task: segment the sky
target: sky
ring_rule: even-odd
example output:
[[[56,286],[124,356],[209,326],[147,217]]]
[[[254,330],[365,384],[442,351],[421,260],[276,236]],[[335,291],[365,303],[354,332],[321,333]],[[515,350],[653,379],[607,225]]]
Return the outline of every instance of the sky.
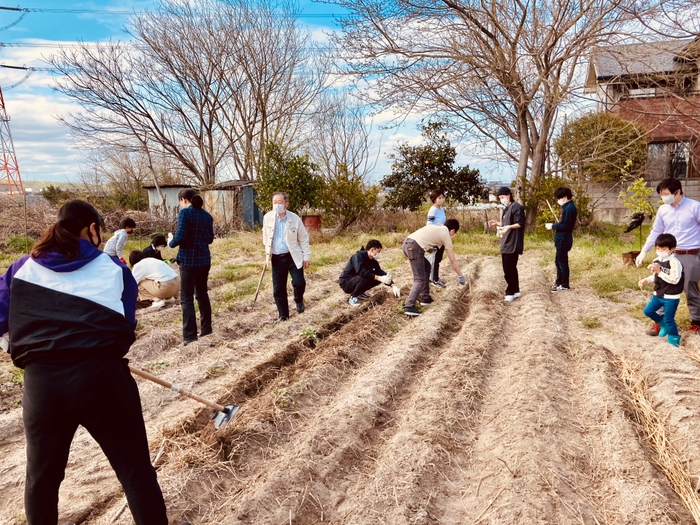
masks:
[[[93,42],[112,40],[128,41],[129,36],[124,29],[131,13],[154,8],[157,2],[149,0],[108,0],[87,2],[50,0],[29,0],[19,3],[0,0],[0,7],[19,7],[31,10],[18,21],[22,13],[0,9],[0,62],[0,64],[38,68],[24,82],[15,87],[11,87],[25,77],[25,71],[0,68],[0,83],[21,175],[24,181],[68,182],[77,180],[83,164],[81,152],[73,146],[66,130],[58,121],[58,116],[66,116],[80,109],[66,97],[52,88],[57,76],[49,71],[41,71],[47,66],[45,60],[61,45],[71,45],[78,41]],[[387,157],[399,142],[407,141],[412,145],[420,144],[420,115],[405,119],[400,125],[385,129],[390,116],[383,114],[374,117],[372,124],[372,137],[377,163],[370,178],[377,180],[389,172],[391,163]],[[325,39],[328,32],[337,29],[332,15],[341,13],[338,6],[306,0],[300,0],[301,20],[316,39]],[[512,175],[501,166],[484,160],[472,158],[455,143],[458,151],[457,166],[468,164],[473,168],[479,168],[485,180],[508,180]]]

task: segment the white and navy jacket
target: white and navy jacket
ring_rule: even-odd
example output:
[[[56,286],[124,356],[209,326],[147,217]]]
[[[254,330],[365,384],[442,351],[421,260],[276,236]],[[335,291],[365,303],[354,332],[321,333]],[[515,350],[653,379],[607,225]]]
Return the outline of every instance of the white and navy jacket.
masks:
[[[683,291],[684,287],[684,271],[682,265],[675,255],[676,254],[672,254],[668,257],[663,259],[659,258],[654,259],[652,265],[656,263],[660,266],[660,274],[653,274],[645,279],[647,283],[654,283],[654,294],[660,298],[671,299],[680,299],[680,295]]]
[[[32,360],[64,351],[81,351],[110,352],[124,356],[135,339],[134,332],[136,325],[135,311],[138,289],[132,274],[125,265],[96,248],[88,241],[80,239],[80,257],[72,260],[61,254],[51,252],[36,258],[26,256],[13,263],[0,278],[0,333],[9,332],[10,345],[9,351],[16,366],[23,368]]]

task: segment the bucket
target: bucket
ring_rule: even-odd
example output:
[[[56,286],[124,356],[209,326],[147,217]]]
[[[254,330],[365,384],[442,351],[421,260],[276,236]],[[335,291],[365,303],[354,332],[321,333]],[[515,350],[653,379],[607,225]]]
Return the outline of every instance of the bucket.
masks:
[[[307,230],[313,230],[320,231],[322,222],[321,221],[321,215],[306,215],[302,217],[302,221]]]

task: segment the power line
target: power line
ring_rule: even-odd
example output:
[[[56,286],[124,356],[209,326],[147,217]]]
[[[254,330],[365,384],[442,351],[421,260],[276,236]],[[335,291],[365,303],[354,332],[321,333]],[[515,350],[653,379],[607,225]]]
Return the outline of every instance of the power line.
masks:
[[[71,9],[49,8],[30,8],[14,7],[0,6],[0,10],[28,13],[42,13],[65,14],[102,14],[123,16],[127,16],[137,14],[146,13],[146,11],[141,12],[133,11],[110,9],[81,9],[75,8]],[[332,13],[325,14],[319,13],[302,14],[297,15],[298,18],[333,18],[341,15],[340,14]]]

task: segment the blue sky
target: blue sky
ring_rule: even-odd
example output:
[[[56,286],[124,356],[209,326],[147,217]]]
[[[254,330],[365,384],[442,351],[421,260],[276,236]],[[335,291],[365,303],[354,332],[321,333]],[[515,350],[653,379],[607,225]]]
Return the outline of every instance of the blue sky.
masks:
[[[78,109],[73,103],[61,94],[51,89],[55,78],[49,71],[35,71],[23,84],[11,89],[6,88],[25,77],[23,72],[1,68],[0,79],[22,179],[61,182],[76,180],[81,168],[81,152],[73,147],[64,128],[58,124],[56,117]],[[50,56],[57,46],[82,41],[124,40],[129,38],[124,29],[130,13],[152,8],[158,3],[150,0],[123,0],[115,1],[71,2],[51,0],[30,0],[26,3],[0,1],[0,6],[45,10],[44,12],[29,12],[16,25],[0,31],[0,42],[6,46],[0,49],[0,64],[41,68],[46,66],[41,59]],[[378,161],[372,177],[377,180],[387,173],[390,165],[387,156],[399,141],[408,141],[414,144],[420,143],[419,118],[407,119],[399,128],[381,129],[387,122],[387,115],[378,115],[373,124],[373,141]],[[323,32],[334,30],[334,23],[329,14],[339,13],[339,7],[307,0],[301,0],[300,4],[303,22],[315,36],[323,38]],[[486,180],[499,180],[499,167],[492,163],[469,158],[466,152],[460,152],[457,164],[480,168]],[[0,28],[10,25],[20,17],[18,12],[0,10]]]

